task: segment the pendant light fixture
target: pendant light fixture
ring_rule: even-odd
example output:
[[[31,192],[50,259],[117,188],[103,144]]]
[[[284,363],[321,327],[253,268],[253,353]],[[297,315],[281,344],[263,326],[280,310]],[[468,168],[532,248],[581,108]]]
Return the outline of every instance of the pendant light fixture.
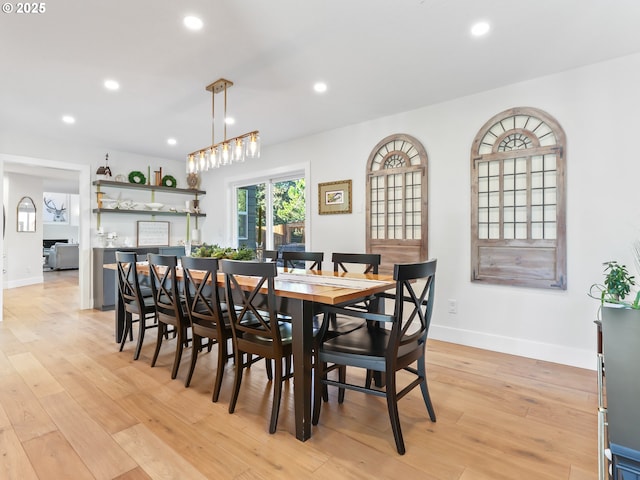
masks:
[[[205,87],[212,93],[212,132],[211,145],[202,149],[187,154],[187,173],[198,173],[222,166],[244,162],[245,158],[258,158],[260,154],[260,138],[258,130],[227,139],[227,89],[234,85],[231,81],[222,78]],[[219,93],[224,93],[224,116],[223,120],[224,130],[224,137],[221,142],[215,143],[215,96]]]

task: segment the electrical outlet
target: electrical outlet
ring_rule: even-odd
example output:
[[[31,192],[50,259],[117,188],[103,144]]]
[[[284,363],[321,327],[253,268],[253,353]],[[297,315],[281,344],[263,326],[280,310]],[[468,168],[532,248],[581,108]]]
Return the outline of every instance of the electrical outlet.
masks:
[[[457,300],[453,299],[449,299],[448,302],[448,313],[453,314],[457,314]]]

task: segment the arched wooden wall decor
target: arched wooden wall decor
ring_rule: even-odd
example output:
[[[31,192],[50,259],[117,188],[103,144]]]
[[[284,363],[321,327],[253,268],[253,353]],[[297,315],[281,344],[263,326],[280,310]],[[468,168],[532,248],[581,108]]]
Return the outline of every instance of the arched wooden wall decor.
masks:
[[[378,253],[382,255],[381,272],[392,272],[394,264],[428,260],[427,201],[427,167],[428,161],[426,150],[416,138],[405,134],[394,134],[385,138],[376,145],[369,156],[367,167],[366,214],[366,247],[368,253]]]
[[[479,131],[473,143],[471,157],[471,280],[479,282],[556,289],[566,289],[565,137],[564,131],[552,116],[538,109],[521,107],[507,110],[491,118]]]

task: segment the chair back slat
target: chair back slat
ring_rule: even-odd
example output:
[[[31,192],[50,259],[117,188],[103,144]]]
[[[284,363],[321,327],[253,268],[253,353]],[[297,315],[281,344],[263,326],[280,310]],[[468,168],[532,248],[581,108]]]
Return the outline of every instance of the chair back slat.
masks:
[[[252,262],[228,260],[222,260],[221,265],[221,270],[225,275],[225,291],[231,325],[234,336],[241,344],[243,335],[248,334],[273,340],[276,346],[281,343],[281,336],[277,318],[275,288],[275,278],[277,274],[276,264],[272,262]],[[246,287],[246,279],[242,280],[241,276],[254,278],[252,286]]]
[[[119,292],[121,296],[125,310],[131,313],[139,314],[144,311],[144,301],[136,266],[137,258],[135,252],[127,252],[117,251],[116,255],[118,286]]]
[[[416,343],[426,342],[432,314],[435,290],[435,276],[437,260],[411,264],[395,264],[394,269],[394,278],[396,282],[396,297],[394,309],[395,321],[391,329],[390,348],[388,354],[392,357],[396,357],[400,348]]]
[[[344,253],[332,253],[332,260],[334,268],[334,272],[340,272],[344,273],[348,272],[347,265],[353,264],[358,265],[364,265],[364,272],[365,274],[369,273],[378,274],[379,266],[381,262],[381,254],[366,254]]]
[[[181,259],[183,271],[183,287],[186,309],[192,324],[201,324],[208,327],[214,323],[219,331],[223,327],[223,313],[221,303],[221,295],[217,285],[217,274],[219,266],[218,259],[206,257],[199,258],[186,256]]]
[[[159,317],[164,317],[166,321],[173,324],[177,323],[182,326],[185,326],[184,311],[182,305],[180,293],[180,284],[177,278],[176,272],[177,268],[177,257],[173,255],[164,255],[148,253],[149,270],[153,295],[157,313]]]
[[[324,252],[310,252],[288,251],[282,251],[282,257],[285,268],[296,268],[296,262],[312,262],[308,269],[313,270],[322,270],[322,264],[324,257]]]

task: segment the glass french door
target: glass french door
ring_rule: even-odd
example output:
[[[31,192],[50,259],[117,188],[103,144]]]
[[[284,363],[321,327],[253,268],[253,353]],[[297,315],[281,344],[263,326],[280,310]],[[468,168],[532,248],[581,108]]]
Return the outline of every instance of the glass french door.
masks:
[[[264,249],[281,251],[286,250],[304,250],[306,241],[306,212],[305,179],[299,176],[269,180],[236,187],[237,235],[238,247],[244,246],[253,249],[261,245]]]

